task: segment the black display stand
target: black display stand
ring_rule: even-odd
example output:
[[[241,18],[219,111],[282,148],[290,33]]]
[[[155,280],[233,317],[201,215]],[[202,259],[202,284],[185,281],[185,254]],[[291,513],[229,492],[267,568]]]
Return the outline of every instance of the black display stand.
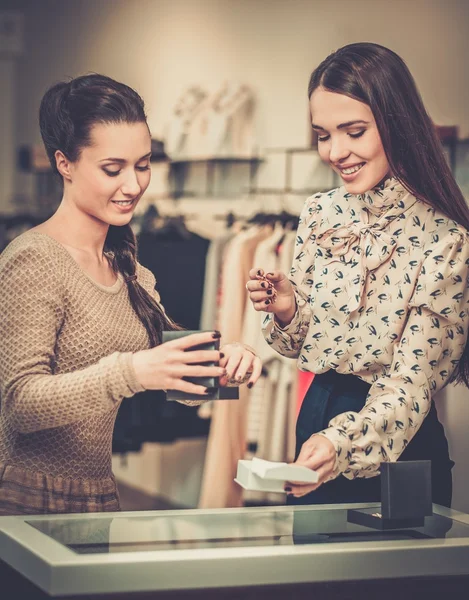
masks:
[[[348,509],[347,516],[349,522],[380,530],[384,530],[423,527],[425,523],[425,517],[433,515],[432,506],[431,461],[403,461],[392,463],[382,463],[381,468],[381,510],[374,508]]]

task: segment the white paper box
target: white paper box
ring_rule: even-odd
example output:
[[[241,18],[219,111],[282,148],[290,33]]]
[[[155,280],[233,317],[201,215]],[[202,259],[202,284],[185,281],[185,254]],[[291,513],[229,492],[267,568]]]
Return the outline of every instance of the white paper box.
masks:
[[[239,460],[235,482],[245,489],[255,491],[276,492],[285,493],[284,486],[287,481],[292,481],[304,483],[316,483],[319,479],[317,472],[303,466],[294,465],[286,463],[273,462],[255,458],[251,460]]]

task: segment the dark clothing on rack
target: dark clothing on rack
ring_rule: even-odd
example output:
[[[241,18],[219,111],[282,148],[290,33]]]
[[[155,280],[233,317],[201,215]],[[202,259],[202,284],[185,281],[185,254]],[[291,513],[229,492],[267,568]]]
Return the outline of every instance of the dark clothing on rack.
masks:
[[[187,230],[181,218],[168,219],[161,229],[149,230],[144,226],[138,238],[138,248],[139,262],[148,268],[155,276],[157,282],[156,286],[167,314],[186,329],[199,330],[205,272],[205,264],[209,241]],[[163,391],[149,390],[135,395],[133,398],[123,400],[118,412],[113,437],[113,453],[123,453],[140,450],[142,443],[149,442],[169,443],[181,439],[207,436],[210,424],[210,419],[201,419],[198,415],[198,408],[174,402],[168,402]],[[145,225],[158,215],[150,210]]]
[[[316,375],[304,399],[297,422],[296,459],[304,442],[312,435],[326,428],[331,419],[340,414],[350,411],[359,412],[364,406],[370,385],[354,375],[346,375],[330,370],[323,374]],[[452,477],[451,470],[454,465],[449,456],[448,444],[443,427],[439,421],[433,400],[431,408],[423,423],[400,457],[401,461],[424,460],[432,460],[432,497],[434,503],[450,507],[452,495]],[[380,476],[369,478],[358,478],[350,480],[339,474],[337,478],[320,486],[317,490],[300,498],[288,497],[287,504],[324,504],[381,502]]]
[[[147,442],[170,443],[180,439],[203,437],[208,435],[210,419],[199,419],[196,408],[176,402],[167,402],[165,392],[158,390],[150,390],[136,395],[132,398],[124,398],[118,412],[115,425],[112,444],[112,453],[138,452],[142,444]]]
[[[207,239],[186,230],[188,234],[183,234],[172,228],[167,229],[163,228],[152,232],[142,232],[138,238],[139,262],[148,268],[155,276],[159,293],[167,314],[177,323],[190,330],[199,330],[205,275],[205,267],[206,257],[210,243]]]

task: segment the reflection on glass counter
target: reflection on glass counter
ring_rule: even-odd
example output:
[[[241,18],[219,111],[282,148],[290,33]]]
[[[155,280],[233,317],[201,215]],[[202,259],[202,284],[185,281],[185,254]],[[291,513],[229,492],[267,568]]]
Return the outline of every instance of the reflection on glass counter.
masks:
[[[417,595],[432,600],[435,589],[453,600],[466,599],[469,582],[469,516],[436,505],[422,527],[383,531],[347,521],[348,509],[382,510],[380,504],[290,507],[286,506],[208,510],[188,510],[5,517],[0,517],[0,579],[3,585],[34,585],[34,593],[28,590],[28,600],[41,600],[45,598],[98,598],[101,593],[112,599],[148,598],[150,592],[152,600],[174,600],[174,594],[185,600],[237,600],[241,598],[279,600],[292,596],[299,600],[310,600],[313,596],[328,600],[346,597],[355,600],[376,596],[379,582],[399,600],[413,600]]]
[[[92,520],[55,518],[50,520],[28,521],[31,526],[79,554],[155,551],[212,548],[234,548],[258,546],[268,547],[284,545],[317,544],[321,543],[387,541],[469,537],[469,526],[439,515],[426,518],[425,526],[420,528],[383,531],[374,530],[347,522],[347,510],[310,510],[300,512],[267,510],[253,513],[197,514],[180,514],[171,517],[164,513],[130,517],[122,516],[96,518]]]

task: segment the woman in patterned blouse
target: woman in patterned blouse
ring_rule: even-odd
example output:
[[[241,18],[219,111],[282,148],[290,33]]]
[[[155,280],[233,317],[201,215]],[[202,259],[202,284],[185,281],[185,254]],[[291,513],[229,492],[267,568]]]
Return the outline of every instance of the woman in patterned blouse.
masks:
[[[289,277],[279,272],[265,274],[261,268],[252,270],[247,287],[255,309],[265,311],[264,332],[267,342],[282,355],[298,359],[299,368],[317,374],[302,404],[297,426],[297,462],[319,472],[318,485],[286,484],[290,504],[380,501],[380,464],[385,461],[408,460],[432,460],[433,501],[450,507],[452,491],[451,462],[444,430],[438,420],[432,396],[448,382],[456,380],[469,386],[469,302],[468,279],[469,253],[469,209],[446,162],[438,137],[405,63],[393,52],[377,44],[359,43],[345,46],[326,58],[312,74],[308,90],[313,128],[317,133],[320,157],[342,178],[343,187],[307,199],[300,219],[294,261]]]

